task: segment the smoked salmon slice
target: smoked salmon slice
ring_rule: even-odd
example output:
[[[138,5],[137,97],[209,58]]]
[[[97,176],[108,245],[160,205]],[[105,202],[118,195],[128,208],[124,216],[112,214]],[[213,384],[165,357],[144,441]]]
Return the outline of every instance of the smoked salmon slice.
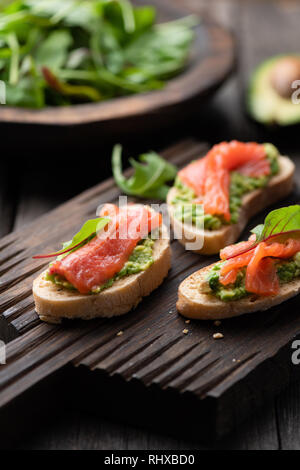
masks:
[[[224,168],[230,171],[236,170],[249,162],[258,161],[266,159],[266,153],[265,149],[263,145],[252,142],[245,143],[234,140],[230,142],[223,142],[216,145],[208,152],[207,157],[213,157],[217,155],[221,156],[221,158]]]
[[[239,243],[225,248],[220,254],[222,259],[226,261],[220,271],[220,281],[223,285],[227,285],[236,281],[238,270],[242,267],[247,266],[246,273],[245,286],[247,291],[253,293],[260,295],[274,295],[278,293],[279,287],[279,281],[277,276],[275,263],[276,259],[288,259],[295,255],[300,249],[300,239],[289,239],[284,243],[273,242],[272,244],[267,241],[261,242],[251,249],[251,247],[255,241],[255,235],[252,235],[248,241]]]
[[[207,213],[217,215],[223,215],[226,221],[230,221],[229,195],[230,175],[229,171],[224,168],[222,161],[219,155],[213,157],[209,157],[206,166],[206,175],[204,187],[204,199],[203,204],[204,212]]]
[[[263,145],[252,142],[247,143],[235,141],[223,142],[214,146],[207,154],[206,156],[188,165],[178,173],[179,178],[184,184],[193,189],[197,197],[196,202],[203,201],[204,211],[209,214],[223,216],[226,221],[230,220],[229,200],[230,172],[234,170],[238,171],[246,176],[258,177],[269,175],[271,170],[269,161],[266,157],[266,152]]]
[[[220,276],[220,282],[225,286],[232,283],[235,283],[237,276],[238,272],[238,268],[234,267],[236,268],[231,268],[224,274],[221,273]]]
[[[253,255],[253,251],[249,251],[237,257],[227,260],[226,262],[222,267],[220,273],[220,282],[225,285],[226,285],[231,282],[235,282],[238,271],[241,268],[248,265],[248,264],[251,260]],[[232,274],[228,274],[232,272]]]
[[[187,186],[193,189],[197,196],[203,196],[204,192],[204,185],[205,181],[206,167],[207,159],[204,157],[196,161],[191,163],[181,170],[179,171],[178,175],[180,180]]]
[[[256,235],[252,234],[247,241],[240,242],[226,247],[220,251],[220,257],[222,260],[226,260],[227,258],[231,258],[237,255],[242,253],[251,248],[254,244],[256,239]]]
[[[266,244],[263,242],[256,247],[246,270],[245,288],[249,292],[259,295],[276,295],[279,290],[279,282],[276,270],[275,259],[266,256],[266,252],[265,250]]]
[[[270,164],[268,160],[264,159],[265,160],[253,161],[249,162],[242,166],[238,168],[238,172],[244,175],[244,176],[253,177],[258,177],[265,176],[269,175],[270,171]]]
[[[69,282],[82,294],[86,294],[100,286],[110,279],[120,271],[129,258],[132,252],[139,241],[147,236],[149,232],[160,226],[162,222],[161,215],[153,212],[144,206],[140,205],[129,205],[116,211],[116,215],[113,216],[106,229],[96,236],[88,243],[74,252],[69,254],[61,260],[54,262],[49,269],[49,274],[58,274],[64,278]],[[99,215],[112,215],[112,207],[105,206]]]
[[[265,249],[266,256],[268,256],[280,258],[289,258],[293,256],[299,251],[300,251],[300,240],[298,239],[288,239],[284,244],[282,243],[274,242],[270,244],[266,244]]]

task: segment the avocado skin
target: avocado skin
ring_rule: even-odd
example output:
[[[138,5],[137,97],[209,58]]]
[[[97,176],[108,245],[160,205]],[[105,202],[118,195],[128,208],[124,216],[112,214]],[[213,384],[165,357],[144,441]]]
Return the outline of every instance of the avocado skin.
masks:
[[[251,77],[248,89],[246,100],[247,111],[253,119],[262,124],[272,126],[270,125],[288,126],[300,123],[300,104],[296,104],[292,103],[291,98],[284,98],[279,95],[273,87],[271,83],[271,74],[273,66],[280,60],[286,57],[295,57],[300,59],[300,54],[291,53],[274,56],[261,63],[254,71]]]

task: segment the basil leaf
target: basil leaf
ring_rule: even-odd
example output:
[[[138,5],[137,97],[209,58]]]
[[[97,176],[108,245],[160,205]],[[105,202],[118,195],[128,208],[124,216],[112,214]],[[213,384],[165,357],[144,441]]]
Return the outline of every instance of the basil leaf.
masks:
[[[56,252],[48,254],[42,255],[37,255],[32,258],[36,258],[34,259],[53,257],[59,256],[71,251],[72,250],[80,248],[82,244],[92,238],[107,225],[110,219],[105,217],[100,218],[91,219],[85,222],[78,233],[76,233],[72,239],[64,243],[62,249]]]
[[[134,174],[130,178],[126,179],[122,173],[122,165],[121,156],[122,148],[120,145],[116,145],[113,150],[112,159],[112,170],[116,183],[125,194],[152,199],[160,199],[165,200],[169,187],[164,183],[174,180],[177,173],[176,167],[165,160],[156,153],[152,152],[140,155],[139,162],[131,158],[130,162],[135,170]]]

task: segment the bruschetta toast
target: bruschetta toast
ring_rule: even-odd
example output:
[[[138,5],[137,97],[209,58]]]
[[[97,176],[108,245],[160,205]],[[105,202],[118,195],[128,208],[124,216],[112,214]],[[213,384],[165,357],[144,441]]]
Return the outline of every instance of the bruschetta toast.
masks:
[[[116,215],[111,216],[112,205],[105,205],[101,215],[109,218],[108,226],[99,234],[89,238],[87,242],[61,256],[48,267],[33,283],[33,293],[36,311],[41,319],[50,323],[60,323],[63,318],[76,319],[74,318],[89,319],[100,317],[111,317],[121,315],[128,312],[138,304],[144,296],[148,295],[162,283],[167,274],[171,264],[171,255],[169,238],[167,228],[163,225],[161,216],[149,207],[135,204],[127,206],[119,210],[115,205]]]
[[[177,306],[178,311],[185,317],[203,320],[214,320],[227,318],[261,310],[266,310],[300,293],[300,205],[281,208],[271,212],[267,217],[264,224],[256,227],[248,241],[229,246],[220,252],[220,261],[197,271],[185,279],[179,286]]]
[[[203,158],[193,162],[179,172],[175,184],[168,193],[167,200],[169,217],[175,233],[175,238],[188,249],[203,254],[214,254],[227,245],[235,242],[251,218],[257,213],[287,196],[292,191],[295,168],[294,163],[287,157],[281,156],[276,148],[271,144],[244,143],[233,141],[214,146],[210,152]]]

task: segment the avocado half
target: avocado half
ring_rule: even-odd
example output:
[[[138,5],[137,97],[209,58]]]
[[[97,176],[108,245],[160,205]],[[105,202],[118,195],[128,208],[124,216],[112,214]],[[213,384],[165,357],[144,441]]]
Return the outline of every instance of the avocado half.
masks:
[[[290,54],[286,55],[280,55],[270,58],[258,66],[252,75],[248,91],[247,102],[247,107],[250,114],[256,121],[267,125],[276,124],[284,126],[300,123],[300,104],[292,103],[292,93],[297,91],[290,86],[290,96],[284,96],[278,91],[274,85],[273,76],[275,69],[277,73],[279,63],[287,60],[300,61],[300,54]],[[296,77],[294,72],[291,82],[296,79],[300,80],[300,75]],[[299,93],[296,97],[300,98]],[[283,69],[283,75],[285,72],[283,67]],[[283,76],[283,80],[287,78]]]

